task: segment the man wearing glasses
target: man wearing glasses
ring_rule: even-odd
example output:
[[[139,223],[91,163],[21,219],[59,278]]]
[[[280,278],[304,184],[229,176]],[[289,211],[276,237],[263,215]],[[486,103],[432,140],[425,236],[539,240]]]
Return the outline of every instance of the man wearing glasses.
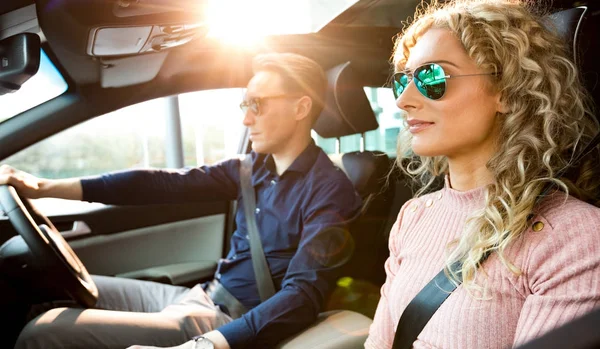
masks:
[[[236,216],[237,229],[231,238],[231,251],[220,262],[213,282],[188,288],[145,281],[93,276],[99,291],[97,309],[53,309],[30,321],[19,337],[16,348],[124,348],[134,344],[160,346],[180,345],[179,348],[256,348],[271,347],[314,322],[335,282],[341,265],[350,257],[352,242],[346,226],[360,210],[361,201],[346,175],[334,166],[324,152],[312,142],[311,129],[323,107],[327,80],[322,68],[315,62],[300,55],[275,53],[257,56],[253,62],[254,74],[248,85],[245,98],[240,106],[245,114],[243,121],[252,142],[252,182],[256,195],[255,216],[268,266],[276,289],[275,295],[261,303],[254,275],[245,216],[240,203]],[[6,166],[0,172],[0,184],[13,184],[22,195],[33,198],[52,197],[116,204],[147,204],[204,201],[241,200],[240,159],[231,159],[215,165],[177,171],[155,170],[135,170],[111,173],[92,178],[54,180],[40,179]],[[234,298],[214,300],[212,289],[219,287]]]

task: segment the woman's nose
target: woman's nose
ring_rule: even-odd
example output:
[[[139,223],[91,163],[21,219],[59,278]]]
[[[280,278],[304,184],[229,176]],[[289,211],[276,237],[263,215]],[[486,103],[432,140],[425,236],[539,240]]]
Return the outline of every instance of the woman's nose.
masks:
[[[396,100],[396,105],[401,109],[407,111],[418,107],[422,101],[423,96],[420,93],[415,85],[414,78],[408,84],[400,95]]]

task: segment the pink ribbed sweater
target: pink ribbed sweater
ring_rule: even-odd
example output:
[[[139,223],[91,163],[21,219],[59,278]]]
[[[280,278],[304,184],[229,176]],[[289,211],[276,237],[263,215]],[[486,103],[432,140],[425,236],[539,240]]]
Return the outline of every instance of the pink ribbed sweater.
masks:
[[[590,311],[600,306],[600,209],[571,197],[565,201],[565,194],[558,193],[545,198],[538,208],[532,225],[521,238],[508,248],[507,257],[524,272],[517,276],[505,268],[495,254],[482,264],[487,274],[487,289],[489,300],[474,299],[461,287],[454,291],[433,316],[414,343],[414,348],[474,349],[507,348],[519,345]],[[409,201],[403,206],[390,235],[390,256],[385,264],[387,279],[381,290],[381,297],[365,347],[377,349],[391,348],[397,324],[404,309],[416,294],[443,268],[446,244],[459,236],[469,215],[475,210],[483,207],[483,188],[462,192],[450,189],[447,184],[445,189]]]

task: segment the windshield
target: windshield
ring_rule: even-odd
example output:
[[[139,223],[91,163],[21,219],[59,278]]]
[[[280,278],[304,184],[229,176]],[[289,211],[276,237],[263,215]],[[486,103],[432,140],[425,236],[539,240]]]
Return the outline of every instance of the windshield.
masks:
[[[0,123],[16,115],[32,108],[58,96],[65,92],[68,87],[67,83],[42,49],[40,60],[40,66],[38,72],[24,84],[18,91],[0,96]]]

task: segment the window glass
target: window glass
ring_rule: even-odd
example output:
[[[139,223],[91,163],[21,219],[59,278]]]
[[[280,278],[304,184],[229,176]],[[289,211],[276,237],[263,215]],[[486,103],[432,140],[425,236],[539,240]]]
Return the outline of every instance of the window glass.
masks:
[[[378,129],[371,131],[365,133],[365,150],[376,150],[385,152],[392,157],[396,157],[396,147],[398,134],[402,126],[401,114],[399,109],[396,105],[392,91],[388,88],[383,88],[365,87],[364,89],[374,111],[379,125]],[[360,150],[361,138],[361,134],[344,136],[340,138],[340,151],[343,153]],[[318,145],[328,154],[335,153],[336,139],[326,139],[319,136],[313,131],[313,137]]]
[[[14,167],[44,178],[63,178],[90,175],[121,169],[151,167],[162,167],[166,166],[164,145],[166,116],[168,106],[165,99],[157,99],[130,106],[92,119],[48,138],[2,161]]]
[[[209,165],[233,156],[237,154],[244,128],[242,121],[244,116],[239,106],[244,97],[245,89],[241,88],[209,90],[183,94],[179,96],[179,101],[184,149],[184,166],[194,166]]]
[[[336,153],[336,139],[334,138],[325,138],[321,137],[314,131],[312,131],[312,136],[318,146],[321,147],[326,154],[332,154]]]
[[[66,178],[99,174],[111,171],[136,168],[165,168],[168,163],[167,147],[179,146],[178,140],[174,145],[170,140],[168,123],[174,120],[170,117],[173,110],[170,97],[152,100],[127,107],[92,119],[48,138],[4,160],[6,164],[44,178]],[[245,89],[221,89],[182,94],[178,96],[182,136],[181,142],[184,158],[184,166],[197,166],[216,163],[237,153],[243,130],[243,115],[239,107]]]
[[[0,122],[1,122],[58,96],[65,92],[68,87],[64,79],[42,49],[40,59],[40,65],[37,73],[27,81],[23,85],[18,91],[0,96]]]

